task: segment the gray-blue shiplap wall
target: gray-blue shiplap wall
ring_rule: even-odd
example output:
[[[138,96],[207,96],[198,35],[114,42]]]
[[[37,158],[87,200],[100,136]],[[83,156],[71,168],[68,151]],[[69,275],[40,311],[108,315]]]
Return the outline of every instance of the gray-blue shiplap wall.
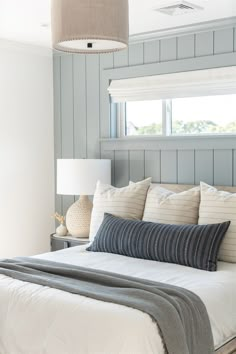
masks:
[[[107,89],[110,80],[115,79],[141,76],[236,65],[236,28],[229,27],[210,31],[154,40],[147,42],[130,45],[128,50],[112,54],[92,55],[54,55],[54,89],[55,131],[55,158],[111,158],[113,162],[113,183],[117,186],[122,186],[128,183],[129,179],[138,180],[151,175],[155,182],[172,183],[197,183],[201,180],[214,184],[223,185],[236,185],[236,138],[232,137],[206,138],[195,137],[187,138],[172,138],[110,139],[115,136],[116,123],[110,119],[110,107]],[[56,210],[64,213],[75,197],[64,197],[56,196]]]

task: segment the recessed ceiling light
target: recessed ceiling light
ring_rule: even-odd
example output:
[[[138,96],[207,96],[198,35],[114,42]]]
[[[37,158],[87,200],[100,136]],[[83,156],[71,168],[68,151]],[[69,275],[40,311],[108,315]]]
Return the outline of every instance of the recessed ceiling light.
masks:
[[[43,28],[49,28],[50,27],[50,23],[44,22],[46,23],[41,23],[40,27],[41,26]]]

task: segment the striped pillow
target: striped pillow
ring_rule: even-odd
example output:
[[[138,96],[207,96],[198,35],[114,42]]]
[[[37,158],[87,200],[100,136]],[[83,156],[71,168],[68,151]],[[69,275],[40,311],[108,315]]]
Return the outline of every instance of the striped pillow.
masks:
[[[147,192],[151,182],[151,178],[147,179],[122,188],[118,188],[98,182],[97,185],[94,197],[90,228],[90,240],[93,240],[102,222],[105,212],[111,213],[118,216],[128,219],[142,219],[145,202],[146,200]]]
[[[198,224],[198,217],[200,198],[200,188],[196,187],[180,193],[175,193],[159,186],[151,185],[148,192],[144,212],[143,220],[145,221],[158,222],[166,224]]]
[[[219,191],[214,187],[210,186],[205,183],[201,182],[201,200],[199,212],[199,217],[198,224],[208,224],[222,222],[228,220],[232,221],[220,248],[219,255],[219,260],[236,263],[236,193],[231,193],[223,191]]]
[[[230,222],[225,222],[220,224],[202,225],[171,225],[122,219],[106,213],[104,219],[100,227],[92,245],[87,248],[88,251],[113,253],[138,258],[173,263],[210,271],[215,271],[217,267],[217,256],[220,244],[229,226]]]

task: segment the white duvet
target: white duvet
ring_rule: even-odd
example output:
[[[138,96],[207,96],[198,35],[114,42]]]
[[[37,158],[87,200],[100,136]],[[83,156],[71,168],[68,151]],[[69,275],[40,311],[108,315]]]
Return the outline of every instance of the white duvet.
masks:
[[[0,274],[0,354],[91,354],[95,353],[112,354],[164,354],[164,349],[156,325],[147,314],[119,305],[107,303],[53,289],[19,281]],[[177,285],[188,289],[198,294],[206,305],[210,319],[214,338],[215,348],[217,348],[235,336],[236,332],[236,264],[219,262],[217,272],[208,272],[177,265],[137,259],[111,254],[86,252],[83,246],[37,256],[40,258],[105,270]]]

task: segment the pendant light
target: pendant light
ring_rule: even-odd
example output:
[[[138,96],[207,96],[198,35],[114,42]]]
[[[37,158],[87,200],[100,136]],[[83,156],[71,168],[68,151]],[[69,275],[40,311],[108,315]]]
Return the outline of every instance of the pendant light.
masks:
[[[113,52],[127,48],[129,32],[129,13],[128,0],[52,0],[52,40],[54,49],[61,51],[76,53],[100,53]]]

